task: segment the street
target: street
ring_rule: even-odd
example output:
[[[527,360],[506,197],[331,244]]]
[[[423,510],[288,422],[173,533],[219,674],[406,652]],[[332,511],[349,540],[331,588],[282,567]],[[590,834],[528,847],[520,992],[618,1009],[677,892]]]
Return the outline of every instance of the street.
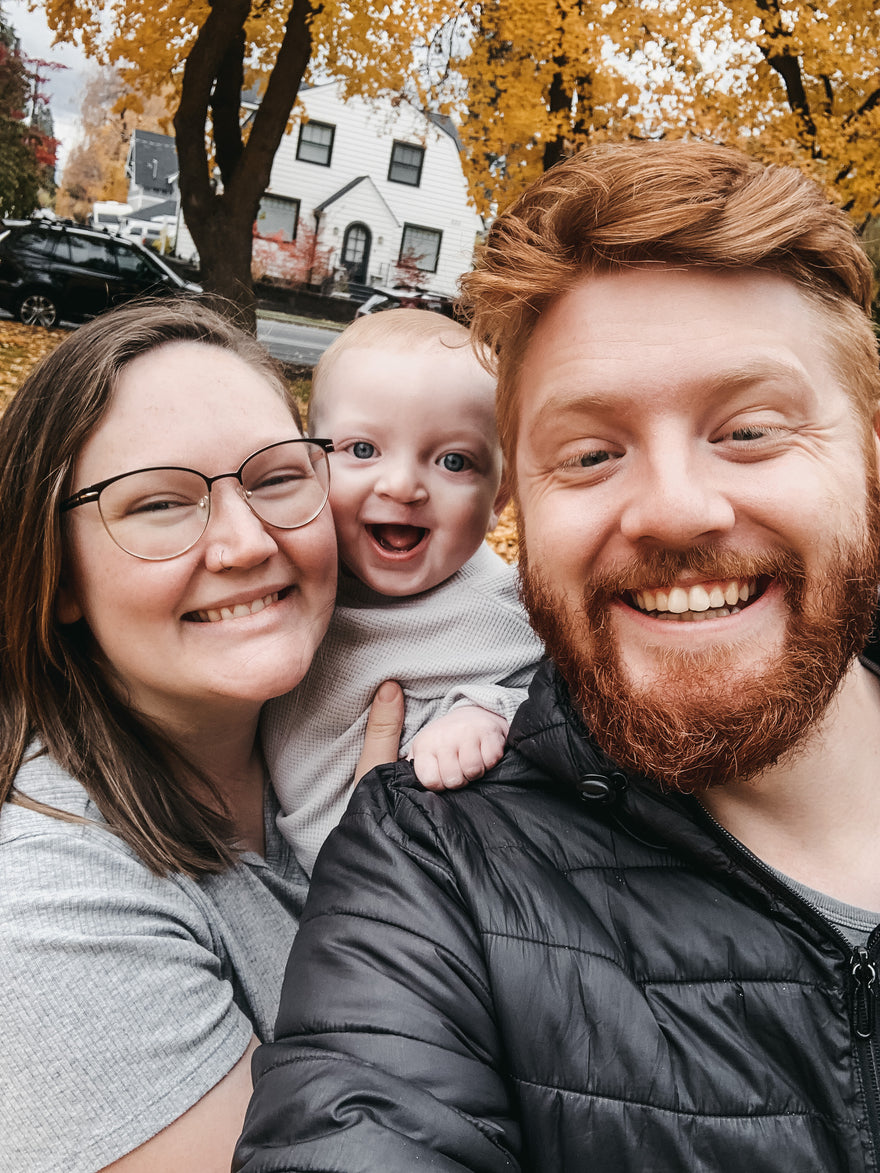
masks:
[[[339,331],[330,328],[305,325],[300,321],[296,321],[265,317],[259,317],[257,327],[257,334],[259,339],[276,359],[283,362],[314,366],[322,354],[338,335]]]
[[[313,367],[323,352],[338,335],[338,330],[304,324],[301,319],[281,319],[273,316],[258,318],[258,338],[275,358],[282,362]],[[12,321],[14,316],[0,309],[0,320]],[[64,323],[61,329],[70,324]]]

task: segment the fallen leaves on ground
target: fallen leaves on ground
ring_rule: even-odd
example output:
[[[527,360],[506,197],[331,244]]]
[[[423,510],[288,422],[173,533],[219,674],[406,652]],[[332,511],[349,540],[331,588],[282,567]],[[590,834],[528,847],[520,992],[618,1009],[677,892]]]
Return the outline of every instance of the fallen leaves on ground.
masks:
[[[14,321],[0,320],[0,413],[5,409],[15,392],[34,366],[66,338],[68,332],[64,329],[48,330],[40,327],[26,326]]]
[[[492,548],[508,562],[515,562],[518,557],[518,532],[514,507],[511,502],[505,509],[501,515],[498,525],[488,536],[487,540]]]

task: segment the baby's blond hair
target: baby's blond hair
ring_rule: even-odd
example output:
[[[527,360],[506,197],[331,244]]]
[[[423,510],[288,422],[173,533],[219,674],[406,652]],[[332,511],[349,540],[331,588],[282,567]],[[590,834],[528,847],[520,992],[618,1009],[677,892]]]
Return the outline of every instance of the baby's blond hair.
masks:
[[[457,350],[469,347],[469,332],[463,325],[436,312],[413,308],[397,308],[363,316],[348,325],[324,353],[314,369],[308,412],[308,429],[310,434],[315,434],[316,406],[320,399],[321,389],[341,354],[352,348],[372,349],[413,348],[427,349],[436,346]]]

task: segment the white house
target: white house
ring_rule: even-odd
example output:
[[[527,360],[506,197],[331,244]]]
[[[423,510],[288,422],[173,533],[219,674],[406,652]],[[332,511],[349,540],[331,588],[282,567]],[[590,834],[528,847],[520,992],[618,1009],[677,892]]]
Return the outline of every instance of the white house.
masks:
[[[419,284],[438,293],[454,293],[460,275],[471,268],[475,239],[484,224],[469,202],[454,125],[447,119],[422,113],[403,100],[366,101],[355,97],[343,102],[338,81],[304,89],[299,96],[306,116],[282,142],[273,163],[270,184],[261,206],[257,230],[266,237],[281,229],[289,236],[297,225],[317,234],[318,249],[329,250],[329,262],[334,268],[347,270],[352,281],[380,285],[394,284],[401,259],[419,270]]]
[[[469,203],[454,125],[446,118],[421,112],[402,100],[341,100],[339,82],[330,82],[301,90],[302,119],[282,141],[274,159],[269,186],[261,203],[256,229],[262,240],[255,240],[255,264],[267,276],[291,276],[291,253],[295,254],[297,278],[319,280],[328,269],[354,283],[385,285],[398,283],[400,261],[417,272],[420,287],[437,293],[454,294],[459,276],[471,267],[475,240],[484,223]],[[191,238],[181,220],[176,251],[185,258],[195,253]]]

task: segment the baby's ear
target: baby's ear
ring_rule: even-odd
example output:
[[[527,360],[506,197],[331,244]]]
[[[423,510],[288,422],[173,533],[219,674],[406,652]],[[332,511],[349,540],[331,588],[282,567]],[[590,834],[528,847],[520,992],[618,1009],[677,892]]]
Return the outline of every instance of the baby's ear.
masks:
[[[511,496],[506,470],[502,474],[501,482],[493,503],[493,509],[488,528],[488,532],[494,530],[498,523],[501,515]]]

